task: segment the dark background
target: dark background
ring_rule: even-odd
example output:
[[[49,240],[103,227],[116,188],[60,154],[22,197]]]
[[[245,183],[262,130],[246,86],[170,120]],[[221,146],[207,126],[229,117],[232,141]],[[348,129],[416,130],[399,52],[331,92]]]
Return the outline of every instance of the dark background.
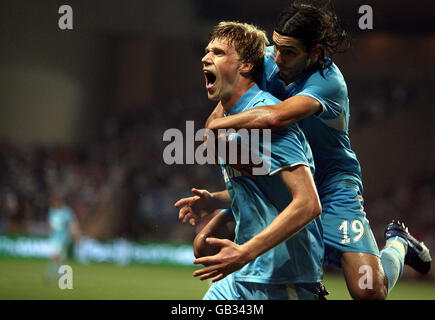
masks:
[[[224,186],[220,172],[213,166],[185,165],[168,166],[163,161],[163,133],[170,128],[185,130],[185,120],[195,120],[195,130],[200,129],[215,104],[207,100],[200,60],[211,28],[221,20],[234,20],[253,23],[272,34],[274,20],[288,1],[229,1],[172,0],[148,1],[26,1],[19,0],[0,3],[0,233],[42,235],[47,234],[46,222],[49,194],[54,190],[62,192],[75,211],[86,235],[98,239],[121,237],[136,240],[191,242],[196,229],[179,223],[173,203],[182,196],[188,195],[191,187],[207,188],[212,192]],[[348,84],[351,112],[350,134],[353,147],[361,163],[365,190],[365,210],[380,247],[384,245],[383,230],[392,217],[405,221],[413,234],[435,249],[435,161],[434,112],[435,6],[433,1],[410,2],[334,0],[334,8],[353,40],[351,49],[334,57]],[[360,30],[358,8],[367,4],[373,6],[374,30]],[[60,30],[58,9],[65,3],[73,8],[73,30]]]

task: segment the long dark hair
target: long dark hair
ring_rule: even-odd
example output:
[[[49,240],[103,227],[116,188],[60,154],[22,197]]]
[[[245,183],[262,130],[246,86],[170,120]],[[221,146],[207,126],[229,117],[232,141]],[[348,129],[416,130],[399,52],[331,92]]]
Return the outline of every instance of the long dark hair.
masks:
[[[332,64],[332,57],[335,53],[342,52],[350,47],[350,37],[342,28],[338,19],[333,9],[328,9],[331,5],[329,0],[322,8],[306,1],[294,1],[289,7],[280,14],[275,24],[275,31],[280,34],[285,36],[289,36],[300,40],[308,51],[316,45],[321,43],[323,50],[317,64],[320,69],[324,69],[328,67]],[[325,55],[328,55],[331,59],[328,64],[325,60]]]

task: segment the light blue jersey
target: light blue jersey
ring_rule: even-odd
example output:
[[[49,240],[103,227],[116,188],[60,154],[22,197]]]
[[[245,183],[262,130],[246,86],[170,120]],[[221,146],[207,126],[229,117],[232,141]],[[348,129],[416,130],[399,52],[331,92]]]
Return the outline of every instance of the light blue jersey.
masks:
[[[49,223],[51,231],[51,238],[54,242],[62,244],[70,241],[71,239],[70,224],[75,218],[73,213],[71,209],[67,206],[63,206],[59,208],[50,208],[48,215]]]
[[[266,49],[265,66],[260,88],[269,92],[280,99],[284,100],[296,95],[301,95],[313,98],[321,104],[323,110],[298,122],[312,149],[316,168],[315,177],[316,184],[322,205],[322,214],[323,234],[325,246],[325,264],[337,267],[341,267],[341,256],[343,252],[355,252],[368,253],[379,256],[379,251],[368,221],[363,208],[363,190],[360,165],[355,154],[351,148],[348,131],[350,114],[347,88],[344,78],[337,66],[333,63],[323,71],[315,70],[287,85],[279,78],[279,70],[274,60],[275,54],[272,46]],[[331,62],[328,57],[325,62]]]
[[[231,208],[236,222],[235,243],[242,244],[249,240],[261,231],[265,229],[292,200],[292,196],[277,173],[282,170],[300,164],[307,166],[314,172],[314,167],[311,151],[302,131],[294,124],[283,130],[272,133],[271,144],[271,167],[269,175],[256,176],[255,180],[243,175],[232,167],[225,165],[221,166],[232,203]],[[321,221],[318,217],[306,227],[288,240],[260,256],[234,273],[234,281],[238,281],[271,284],[310,283],[319,282],[322,278],[322,269],[324,250],[323,246]],[[231,108],[230,114],[234,114],[263,105],[275,104],[280,102],[270,94],[260,90],[256,84]]]
[[[70,229],[70,223],[76,219],[72,210],[72,209],[65,205],[58,208],[54,207],[50,207],[48,214],[48,221],[50,228],[50,240],[53,250],[51,254],[52,259],[47,268],[46,275],[46,280],[50,283],[54,281],[58,276],[58,271],[60,266],[66,259],[68,255],[68,249],[71,243],[72,237]]]
[[[279,70],[274,60],[275,54],[272,46],[267,48],[267,53],[265,57],[265,68],[260,88],[283,100],[296,95],[308,96],[319,101],[322,106],[322,112],[303,119],[299,123],[312,149],[316,168],[315,178],[320,195],[325,187],[342,183],[346,180],[354,181],[362,191],[361,172],[360,165],[355,154],[352,150],[348,133],[349,117],[349,101],[346,83],[338,67],[333,62],[330,67],[323,71],[323,76],[320,71],[314,71],[287,85],[278,77]]]

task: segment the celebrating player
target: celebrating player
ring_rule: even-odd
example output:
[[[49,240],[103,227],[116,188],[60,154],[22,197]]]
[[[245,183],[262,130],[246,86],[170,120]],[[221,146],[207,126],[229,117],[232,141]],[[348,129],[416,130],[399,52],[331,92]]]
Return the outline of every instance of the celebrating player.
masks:
[[[257,175],[255,180],[248,177],[226,164],[221,164],[227,190],[213,195],[204,190],[192,189],[196,197],[209,199],[203,201],[187,198],[179,200],[174,206],[180,207],[180,219],[187,217],[192,206],[196,206],[195,210],[208,212],[215,208],[224,208],[230,205],[236,223],[235,242],[225,239],[207,238],[208,244],[220,247],[220,251],[216,255],[197,258],[194,263],[206,266],[193,273],[202,279],[212,278],[213,283],[203,299],[320,299],[322,294],[322,267],[324,254],[320,219],[321,207],[312,175],[313,162],[310,148],[297,124],[293,124],[273,133],[271,139],[271,175]],[[265,104],[274,104],[279,101],[270,94],[260,90],[256,83],[261,75],[267,41],[265,33],[251,25],[232,22],[222,22],[213,29],[202,61],[206,82],[206,86],[209,99],[220,102],[226,113],[230,115]],[[225,220],[224,213],[219,213],[209,222],[208,227]]]
[[[214,130],[229,128],[282,129],[298,121],[312,148],[316,167],[315,179],[322,206],[322,221],[324,229],[325,263],[329,265],[342,268],[350,294],[355,299],[385,299],[402,274],[404,263],[409,265],[421,273],[427,273],[431,266],[431,258],[425,245],[412,237],[403,223],[393,221],[387,227],[385,233],[386,244],[383,250],[379,251],[363,208],[363,189],[360,165],[355,154],[351,149],[348,131],[349,117],[349,103],[346,83],[338,67],[326,55],[335,53],[345,40],[345,34],[338,24],[336,15],[329,11],[305,4],[293,4],[280,15],[276,23],[273,35],[274,47],[268,47],[265,59],[265,66],[260,88],[283,100],[281,103],[261,107],[222,117],[225,109],[219,103],[207,122],[207,128]],[[359,287],[362,266],[371,268],[373,277],[373,288]]]

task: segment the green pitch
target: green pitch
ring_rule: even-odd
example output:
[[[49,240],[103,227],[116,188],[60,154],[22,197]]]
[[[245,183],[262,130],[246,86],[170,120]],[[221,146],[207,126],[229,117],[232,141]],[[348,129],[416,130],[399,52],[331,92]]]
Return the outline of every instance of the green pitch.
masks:
[[[43,260],[0,258],[0,299],[145,299],[168,300],[201,299],[209,286],[208,282],[200,281],[192,276],[195,267],[184,267],[141,265],[117,266],[110,264],[96,264],[82,265],[69,260],[68,264],[73,268],[73,290],[60,290],[56,283],[49,285],[44,280],[47,262]],[[396,285],[389,299],[435,299],[435,284],[431,282],[415,282],[402,280]],[[331,293],[327,299],[350,299],[342,276],[338,275],[326,274],[324,283]]]

